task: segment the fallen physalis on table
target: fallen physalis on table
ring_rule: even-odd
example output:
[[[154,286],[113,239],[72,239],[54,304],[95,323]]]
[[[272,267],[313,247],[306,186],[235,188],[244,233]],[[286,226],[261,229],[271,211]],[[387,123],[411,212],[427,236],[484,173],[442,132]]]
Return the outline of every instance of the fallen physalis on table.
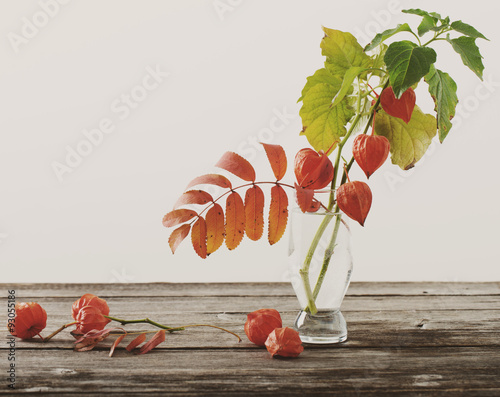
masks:
[[[43,342],[48,342],[56,335],[68,327],[75,326],[74,330],[70,332],[75,339],[75,351],[82,352],[91,350],[105,339],[111,336],[116,337],[110,349],[109,356],[113,356],[116,347],[128,336],[135,336],[126,347],[127,351],[142,354],[147,353],[160,344],[165,341],[166,332],[171,333],[184,330],[191,327],[211,327],[227,332],[235,336],[241,343],[241,338],[235,333],[218,326],[207,324],[192,324],[175,327],[163,325],[148,318],[131,320],[120,319],[109,315],[110,311],[107,301],[92,294],[86,294],[72,304],[72,316],[74,321],[63,325],[47,337],[42,337],[41,332],[45,329],[47,321],[47,312],[36,302],[16,303],[14,321],[8,321],[8,330],[12,335],[21,339],[31,339],[39,335]],[[273,309],[262,309],[249,314],[245,327],[245,331],[250,341],[260,346],[265,346],[272,356],[296,357],[304,350],[297,332],[289,328],[282,328],[282,322],[279,313]],[[161,329],[158,331],[143,331],[129,332],[120,327],[105,328],[112,320],[123,325],[135,323],[146,323]],[[148,333],[155,334],[146,342]]]

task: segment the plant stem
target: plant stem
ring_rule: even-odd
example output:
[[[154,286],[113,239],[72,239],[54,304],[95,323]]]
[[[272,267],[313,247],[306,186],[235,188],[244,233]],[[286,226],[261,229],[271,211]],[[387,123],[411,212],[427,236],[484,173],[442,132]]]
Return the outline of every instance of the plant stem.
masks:
[[[76,322],[69,323],[62,326],[47,337],[46,338],[42,338],[43,342],[47,342],[51,339],[56,335],[66,328],[72,325],[74,325],[78,323],[78,322],[74,321]]]
[[[179,328],[179,330],[182,329],[190,327],[209,327],[221,330],[228,333],[233,335],[238,338],[238,342],[240,342],[242,341],[241,337],[237,334],[224,328],[213,325],[207,324],[191,324],[187,325],[183,325],[183,326]]]
[[[189,327],[209,327],[221,330],[231,334],[237,337],[240,343],[242,339],[235,333],[224,328],[213,325],[207,324],[194,324],[184,325],[180,327],[170,327],[151,320],[149,318],[132,320],[128,320],[120,319],[113,317],[105,315],[105,317],[113,321],[119,322],[123,325],[135,323],[146,323],[155,326],[159,328],[164,329],[171,333],[177,331],[181,331]]]
[[[299,271],[302,279],[307,299],[307,307],[304,309],[314,315],[318,311],[314,300],[317,296],[317,291],[315,295],[311,289],[309,273],[311,262],[318,245],[327,227],[335,215],[326,215],[323,219],[314,237],[305,259],[302,267]],[[335,202],[334,191],[336,184],[341,156],[342,147],[344,146],[362,117],[361,110],[361,91],[359,88],[357,106],[357,114],[346,134],[338,145],[337,151],[337,155],[334,167],[334,174],[331,185],[331,190],[327,209],[331,212],[332,209]],[[336,205],[336,212],[338,211],[338,207]],[[316,286],[319,292],[318,283]],[[325,273],[328,266],[325,267]]]
[[[447,32],[451,31],[453,29],[445,27],[440,31],[434,34],[434,37],[422,45],[420,46],[425,47],[434,41],[441,40],[447,40],[443,38],[439,38],[440,35]]]
[[[337,215],[327,215],[323,220],[318,230],[310,247],[303,266],[300,271],[304,284],[308,301],[308,305],[305,310],[313,314],[317,313],[317,309],[315,301],[318,295],[328,269],[331,258],[333,255],[342,215],[338,214],[339,210],[337,204],[334,211]],[[309,270],[312,258],[321,238],[325,231],[333,216],[336,216],[336,221],[332,235],[324,256],[322,267],[315,285],[312,291],[309,283]],[[357,115],[350,127],[347,133],[339,144],[337,155],[334,167],[335,171],[331,186],[331,191],[328,209],[331,210],[334,202],[333,194],[336,184],[340,162],[342,149],[349,138],[361,117],[360,110],[360,101],[358,96],[358,110]],[[380,103],[380,95],[370,110],[370,116],[364,128],[363,134],[366,134],[374,119],[374,116]],[[340,185],[344,184],[346,180],[348,172],[353,164],[355,158],[352,158],[345,168],[346,171],[343,176]],[[382,90],[390,84],[388,79]]]
[[[325,254],[322,267],[315,286],[313,293],[313,298],[316,299],[318,295],[325,277],[331,258],[333,255],[340,224],[342,215],[339,212],[336,216],[336,220],[333,233],[328,246],[326,250],[325,249]],[[336,206],[336,213],[338,210],[338,206]]]
[[[167,330],[170,332],[178,331],[183,329],[171,327],[163,325],[149,319],[150,318],[131,320],[126,320],[104,315],[104,317],[109,319],[113,321],[119,322],[123,325],[135,323],[145,323],[150,324],[159,328]]]
[[[417,40],[420,46],[421,46],[421,42],[419,37],[412,31],[409,32],[417,39]]]
[[[328,225],[333,217],[333,215],[325,215],[314,237],[305,259],[304,262],[303,267],[299,270],[303,283],[307,299],[307,306],[305,310],[310,312],[311,314],[315,314],[317,312],[317,308],[315,304],[315,300],[311,289],[309,275],[309,270],[311,262],[318,244]]]

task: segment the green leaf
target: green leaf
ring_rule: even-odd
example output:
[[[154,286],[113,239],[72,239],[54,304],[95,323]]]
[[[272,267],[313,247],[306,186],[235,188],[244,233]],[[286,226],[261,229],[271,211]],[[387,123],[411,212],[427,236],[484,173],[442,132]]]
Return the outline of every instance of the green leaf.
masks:
[[[325,35],[321,43],[322,54],[326,56],[325,67],[333,74],[342,78],[348,69],[356,66],[365,68],[369,68],[371,66],[372,60],[368,55],[364,53],[363,49],[357,41],[355,37],[350,33],[332,29],[323,28]]]
[[[311,76],[307,77],[307,81],[303,89],[300,97],[297,102],[302,101],[304,97],[311,88],[320,83],[325,83],[330,85],[334,87],[339,90],[342,84],[342,78],[334,75],[330,73],[328,69],[324,68],[318,70]]]
[[[388,115],[382,110],[378,111],[375,118],[375,134],[384,136],[389,140],[390,144],[391,161],[402,169],[407,170],[411,168],[422,158],[436,133],[436,120],[433,115],[423,113],[418,106],[415,106],[410,122],[407,125],[403,120]]]
[[[451,24],[451,28],[456,31],[470,37],[475,38],[481,38],[487,40],[489,40],[482,34],[473,27],[461,21],[456,21]]]
[[[412,32],[410,26],[406,23],[402,24],[398,24],[396,28],[386,30],[382,33],[378,33],[373,39],[366,47],[365,45],[364,51],[368,51],[373,49],[387,39],[400,32],[406,31],[408,32]]]
[[[479,51],[479,49],[475,43],[475,38],[471,37],[463,36],[453,39],[447,38],[448,42],[452,45],[453,49],[460,55],[462,60],[464,64],[472,70],[482,81],[483,79],[483,74],[484,66],[482,62],[482,57]]]
[[[352,117],[354,113],[349,106],[346,97],[336,106],[332,106],[332,100],[338,92],[337,88],[331,85],[324,83],[320,83],[309,89],[303,100],[303,105],[300,111],[300,115],[303,123],[303,129],[300,135],[305,135],[313,148],[318,151],[322,150],[326,152],[331,146],[339,142],[341,137],[347,133],[345,126]]]
[[[452,127],[450,120],[455,116],[455,110],[458,100],[456,93],[457,89],[457,86],[454,80],[447,74],[431,66],[429,73],[424,77],[429,86],[429,91],[435,103],[435,108],[437,115],[437,124],[439,131],[439,136],[440,142],[443,142]]]
[[[405,9],[407,10],[402,10],[403,13],[412,14],[424,17],[428,17],[432,18],[435,22],[442,19],[441,15],[435,12],[429,12],[419,9]]]
[[[429,16],[425,15],[422,20],[422,21],[418,27],[418,35],[421,37],[426,33],[436,27],[436,20],[433,18]]]
[[[436,53],[431,47],[423,47],[417,46],[410,41],[401,41],[392,43],[387,50],[384,59],[387,66],[390,82],[396,97],[399,98],[403,92],[418,81],[429,72],[429,68],[436,60]]]
[[[386,51],[388,47],[387,45],[382,43],[376,50],[376,54],[374,54],[374,58],[372,68],[375,69],[380,69],[385,70],[386,68],[385,61],[384,63],[384,58]],[[387,74],[381,71],[376,70],[372,70],[372,75],[378,76],[381,77],[380,84],[384,84],[387,78]]]
[[[340,89],[336,95],[332,103],[331,107],[338,105],[351,90],[352,92],[352,85],[354,80],[358,75],[367,70],[367,69],[360,67],[352,67],[347,70],[342,81],[342,85]]]

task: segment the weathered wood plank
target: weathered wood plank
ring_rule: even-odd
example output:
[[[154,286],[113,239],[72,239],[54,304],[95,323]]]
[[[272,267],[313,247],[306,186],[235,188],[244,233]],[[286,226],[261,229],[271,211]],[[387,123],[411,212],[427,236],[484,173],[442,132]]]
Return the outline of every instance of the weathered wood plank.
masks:
[[[423,397],[421,396],[431,397],[435,396],[442,397],[458,397],[462,396],[471,397],[498,397],[498,388],[482,388],[442,389],[438,390],[428,389],[423,392],[416,392],[409,390],[385,390],[383,392],[375,392],[367,390],[357,390],[353,388],[353,390],[331,390],[324,392],[316,392],[315,395],[323,395],[354,396],[373,397],[388,396]],[[87,391],[84,393],[48,393],[40,392],[41,388],[35,388],[30,393],[21,392],[18,394],[35,394],[38,396],[51,397],[55,395],[58,397],[77,396],[102,396],[100,392]],[[165,397],[165,392],[152,392],[142,393],[121,391],[116,393],[110,390],[106,395],[117,396],[141,396],[146,395],[149,397]],[[211,392],[206,391],[201,393],[185,392],[170,393],[184,397],[193,396],[219,396],[225,394],[221,391]],[[256,393],[249,391],[242,393],[238,393],[237,395],[251,395],[255,394],[266,396],[276,396],[280,389],[276,391],[260,391]],[[299,391],[286,391],[286,395],[301,396],[305,395],[302,389]],[[236,395],[234,392],[229,395]]]
[[[276,296],[294,295],[291,285],[287,283],[194,283],[179,284],[165,283],[142,283],[132,284],[124,283],[102,284],[44,284],[0,283],[0,291],[5,291],[0,297],[4,299],[8,289],[15,289],[19,298],[24,299],[42,297],[69,297],[76,298],[87,292],[91,292],[97,295],[105,297],[134,296],[142,297],[148,296]],[[459,282],[453,283],[435,282],[352,282],[347,293],[351,296],[384,295],[382,296],[403,295],[500,295],[500,282],[476,283]]]
[[[349,324],[349,336],[347,342],[336,347],[341,348],[392,348],[397,349],[409,347],[487,347],[500,347],[499,333],[494,331],[429,330],[412,330],[386,329],[382,332],[375,333],[372,328],[357,324]],[[258,348],[248,341],[241,326],[236,327],[232,326],[227,329],[240,335],[244,342],[238,343],[235,337],[219,331],[209,330],[191,330],[167,335],[165,344],[160,345],[157,349],[167,349],[171,348],[186,349],[253,349]],[[47,344],[43,344],[41,340],[37,339],[30,341],[16,341],[16,349],[36,349],[43,350],[58,349],[73,350],[74,340],[68,333],[54,339]],[[116,337],[111,336],[99,345],[101,349],[108,350]],[[142,328],[126,328],[131,332],[153,330],[152,326]],[[133,339],[133,335],[124,340],[122,348]],[[2,344],[6,346],[6,338],[1,337]],[[310,346],[310,348],[326,348],[323,346]],[[3,346],[0,351],[7,349]]]
[[[260,297],[238,296],[209,296],[205,297],[187,296],[157,297],[146,296],[133,298],[127,297],[105,297],[111,309],[111,313],[130,316],[158,315],[163,313],[178,314],[189,312],[217,313],[226,312],[247,313],[263,307],[272,307],[279,311],[293,311],[299,309],[299,304],[295,296],[266,296]],[[431,298],[426,296],[346,296],[342,306],[342,311],[393,311],[402,310],[406,311],[421,310],[500,310],[500,295],[456,296],[436,295]],[[48,297],[35,299],[49,312],[56,312],[56,308],[63,299],[69,314],[74,298],[53,298]],[[136,300],[140,305],[131,303]]]
[[[347,396],[396,395],[493,396],[500,395],[500,310],[499,283],[460,284],[428,283],[353,283],[342,307],[350,329],[347,343],[335,346],[308,346],[298,360],[272,360],[266,351],[248,342],[244,336],[243,325],[247,312],[264,307],[274,307],[281,312],[285,325],[291,326],[299,306],[289,284],[260,284],[195,284],[27,285],[18,290],[17,299],[39,301],[50,315],[45,335],[71,319],[70,311],[73,301],[85,292],[93,292],[107,299],[113,315],[128,318],[141,318],[148,316],[160,322],[175,325],[190,323],[209,323],[227,328],[240,334],[245,340],[239,345],[233,336],[214,329],[193,328],[177,334],[167,335],[167,341],[148,355],[136,356],[119,347],[111,360],[106,354],[113,339],[106,340],[92,352],[78,353],[71,351],[73,339],[67,333],[45,345],[39,341],[16,341],[18,393],[39,393],[47,395],[163,395],[173,393],[186,395],[255,394],[322,394]],[[0,352],[6,353],[6,330],[0,327]],[[150,329],[154,327],[133,324],[127,330]],[[0,388],[0,394],[8,394],[8,388]]]
[[[498,346],[500,342],[500,318],[497,310],[466,310],[462,311],[387,311],[377,312],[359,311],[345,312],[349,330],[349,340],[342,347],[347,347],[438,346]],[[248,348],[247,342],[235,346],[234,336],[209,328],[192,328],[188,330],[168,336],[168,346],[179,348]],[[166,312],[151,318],[165,324],[175,326],[200,323],[217,325],[238,333],[246,342],[243,327],[247,315],[240,313],[187,313],[171,315]],[[17,341],[17,348],[58,348],[71,349],[73,340],[67,329],[46,346],[38,341]],[[60,305],[53,312],[49,312],[49,323],[43,334],[47,335],[63,324],[72,321],[66,306],[62,311]],[[281,312],[284,326],[292,326],[296,315],[295,311]],[[124,326],[130,332],[144,330],[154,330],[155,328],[147,324]],[[0,341],[8,337],[8,330],[0,328]],[[131,300],[129,308],[141,304],[135,300]],[[120,326],[120,323],[112,322],[109,326]],[[0,344],[0,349],[8,347],[4,344]],[[109,346],[111,341],[103,344]]]
[[[236,350],[232,349],[203,351],[170,349],[156,351],[144,356],[135,356],[119,350],[111,360],[102,352],[72,353],[59,350],[40,351],[36,350],[19,351],[18,358],[17,386],[21,392],[69,393],[73,392],[98,393],[160,393],[247,393],[302,394],[321,393],[336,394],[376,392],[382,395],[387,392],[405,394],[410,391],[417,393],[437,393],[455,391],[455,396],[475,390],[483,390],[500,393],[500,379],[497,374],[500,363],[500,348],[468,348],[408,349],[399,350],[377,349],[307,349],[297,360],[286,360],[272,359],[264,349]],[[6,393],[6,387],[0,393]]]

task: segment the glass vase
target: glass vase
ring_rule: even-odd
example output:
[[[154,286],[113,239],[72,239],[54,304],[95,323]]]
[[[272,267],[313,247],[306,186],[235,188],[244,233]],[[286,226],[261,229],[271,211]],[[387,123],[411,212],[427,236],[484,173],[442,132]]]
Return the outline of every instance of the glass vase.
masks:
[[[342,302],[350,282],[353,265],[351,251],[351,244],[350,231],[344,215],[340,213],[333,213],[324,208],[316,212],[310,212],[302,213],[298,208],[291,211],[289,258],[289,267],[292,285],[297,296],[301,309],[295,321],[294,328],[299,332],[302,342],[316,344],[340,343],[347,339],[347,328],[345,320],[340,310]]]

